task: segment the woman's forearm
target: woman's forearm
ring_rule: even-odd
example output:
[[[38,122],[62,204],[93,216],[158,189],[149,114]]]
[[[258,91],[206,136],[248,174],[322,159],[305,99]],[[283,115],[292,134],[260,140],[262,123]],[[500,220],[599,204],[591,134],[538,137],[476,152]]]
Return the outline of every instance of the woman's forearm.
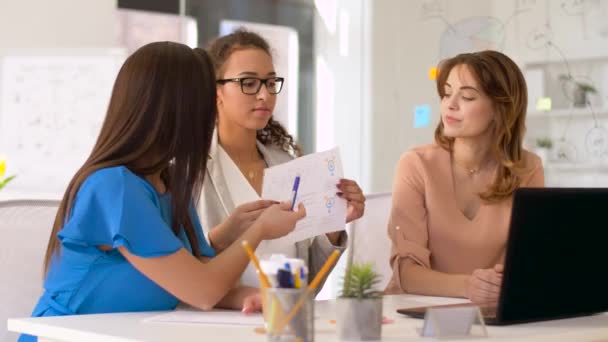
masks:
[[[229,246],[231,242],[226,233],[224,223],[220,223],[209,231],[208,237],[210,245],[212,246],[217,253],[221,252]]]
[[[215,307],[219,308],[228,309],[234,309],[238,310],[242,309],[245,298],[248,296],[258,293],[259,289],[251,287],[244,287],[240,286],[231,289],[216,305]]]
[[[132,265],[149,278],[182,301],[203,310],[209,310],[219,303],[234,287],[250,260],[244,250],[240,242],[246,239],[252,248],[256,249],[262,239],[261,227],[253,227],[244,233],[237,241],[227,248],[219,255],[204,262],[195,257],[183,248],[172,254],[167,256],[148,258],[136,256],[123,247],[119,247],[119,250]]]
[[[401,283],[404,291],[408,293],[435,296],[460,297],[466,297],[466,283],[469,276],[462,274],[449,274],[432,270],[417,264],[410,260],[405,260],[400,266]]]
[[[232,243],[232,244],[219,254],[204,265],[207,276],[214,279],[206,289],[209,294],[216,299],[216,303],[227,293],[226,289],[231,288],[237,283],[250,261],[241,244],[242,240],[247,240],[252,249],[256,249],[262,240],[259,227],[253,226],[248,230],[238,239]]]

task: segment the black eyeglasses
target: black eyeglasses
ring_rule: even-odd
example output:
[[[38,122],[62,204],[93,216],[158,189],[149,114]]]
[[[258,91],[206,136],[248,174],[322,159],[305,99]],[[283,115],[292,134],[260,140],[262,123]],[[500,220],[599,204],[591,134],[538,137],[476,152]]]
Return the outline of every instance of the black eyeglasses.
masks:
[[[281,91],[284,81],[284,77],[273,77],[265,79],[262,79],[254,77],[247,77],[243,78],[222,79],[215,81],[219,84],[223,85],[229,82],[236,82],[240,83],[241,90],[244,94],[251,95],[256,95],[260,90],[263,83],[266,87],[267,91],[271,94],[277,94]]]

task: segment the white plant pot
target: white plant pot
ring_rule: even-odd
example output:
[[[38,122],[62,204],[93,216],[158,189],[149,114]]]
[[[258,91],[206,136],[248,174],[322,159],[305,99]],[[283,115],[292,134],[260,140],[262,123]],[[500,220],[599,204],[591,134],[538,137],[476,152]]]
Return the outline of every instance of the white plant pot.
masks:
[[[574,91],[573,96],[573,105],[576,107],[582,108],[587,106],[588,102],[588,98],[587,93],[586,91],[582,90],[577,87]]]
[[[341,298],[337,298],[336,309],[337,314],[336,319],[339,339],[347,341],[372,341],[381,339],[382,317],[382,297],[370,299]]]

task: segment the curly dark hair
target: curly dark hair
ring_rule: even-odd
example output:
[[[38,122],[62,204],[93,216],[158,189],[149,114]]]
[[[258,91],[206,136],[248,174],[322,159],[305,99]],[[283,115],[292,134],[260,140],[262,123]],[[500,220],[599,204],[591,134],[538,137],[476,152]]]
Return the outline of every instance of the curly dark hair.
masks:
[[[271,48],[268,42],[258,34],[247,30],[244,28],[240,28],[230,34],[216,38],[209,43],[207,47],[207,51],[212,60],[217,79],[222,79],[224,72],[223,68],[230,55],[234,52],[243,49],[255,48],[264,51],[272,58]],[[271,117],[269,121],[265,127],[257,131],[257,139],[265,145],[274,145],[295,156],[300,156],[302,153],[301,149],[297,144],[294,139],[280,123]]]

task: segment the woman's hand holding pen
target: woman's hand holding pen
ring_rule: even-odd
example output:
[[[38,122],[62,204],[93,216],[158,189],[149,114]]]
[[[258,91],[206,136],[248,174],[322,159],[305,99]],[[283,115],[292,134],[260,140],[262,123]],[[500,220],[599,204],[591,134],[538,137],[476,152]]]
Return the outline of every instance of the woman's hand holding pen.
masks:
[[[365,205],[365,197],[360,187],[355,181],[347,179],[341,179],[337,187],[339,189],[338,196],[347,200],[347,212],[346,223],[348,223],[359,218],[364,215]]]
[[[467,278],[466,285],[466,297],[476,304],[496,304],[499,298],[503,274],[503,265],[497,263],[493,268],[487,269],[477,269]]]
[[[274,204],[278,204],[280,202],[269,200],[258,200],[242,204],[236,208],[221,224],[210,230],[209,235],[209,239],[212,245],[217,251],[221,251],[229,246],[256,221],[262,212]]]

